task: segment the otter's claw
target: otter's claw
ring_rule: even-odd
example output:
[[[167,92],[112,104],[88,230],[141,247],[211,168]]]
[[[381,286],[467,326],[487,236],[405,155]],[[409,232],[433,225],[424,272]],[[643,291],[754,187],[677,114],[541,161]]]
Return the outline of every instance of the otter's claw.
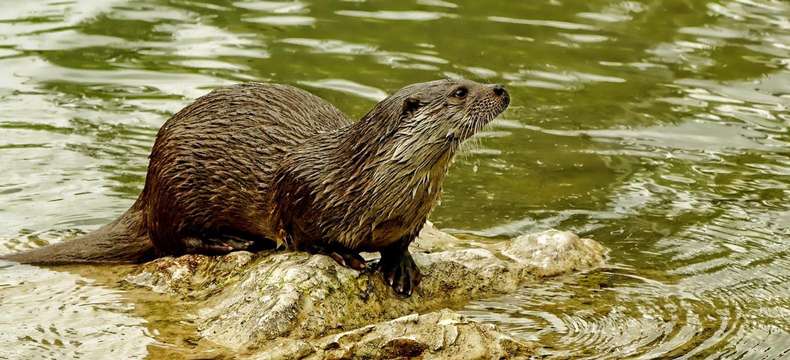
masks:
[[[392,254],[382,254],[382,257],[378,265],[385,282],[392,287],[395,292],[401,295],[410,296],[421,281],[422,276],[410,253],[407,251],[396,255]]]

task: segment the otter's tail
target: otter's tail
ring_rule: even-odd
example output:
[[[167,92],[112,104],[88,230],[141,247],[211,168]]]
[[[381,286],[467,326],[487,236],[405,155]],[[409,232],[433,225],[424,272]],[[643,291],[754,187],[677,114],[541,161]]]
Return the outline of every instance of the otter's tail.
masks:
[[[139,208],[136,203],[132,208],[128,210],[119,218],[95,231],[74,239],[25,252],[3,256],[0,259],[30,264],[53,265],[83,263],[130,263],[141,262],[154,257],[154,246],[148,237]]]

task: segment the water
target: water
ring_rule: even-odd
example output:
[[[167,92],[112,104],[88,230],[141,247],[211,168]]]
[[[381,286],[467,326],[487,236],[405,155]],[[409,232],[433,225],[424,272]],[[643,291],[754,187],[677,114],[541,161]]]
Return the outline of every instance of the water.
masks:
[[[506,238],[551,227],[571,230],[600,241],[611,249],[609,268],[531,286],[510,296],[471,303],[462,312],[546,345],[545,353],[556,357],[623,358],[790,358],[790,190],[790,3],[770,0],[565,1],[493,2],[472,1],[280,2],[258,1],[2,1],[0,5],[0,252],[12,252],[54,242],[111,221],[130,205],[143,185],[148,152],[157,129],[170,114],[216,86],[248,80],[281,82],[301,86],[329,100],[355,119],[388,93],[410,83],[455,76],[506,84],[513,98],[511,107],[483,138],[481,146],[455,163],[447,179],[443,201],[431,217],[437,225],[466,237]],[[0,357],[36,356],[98,358],[108,350],[122,358],[195,353],[186,320],[156,299],[144,299],[94,275],[5,265],[0,274]]]

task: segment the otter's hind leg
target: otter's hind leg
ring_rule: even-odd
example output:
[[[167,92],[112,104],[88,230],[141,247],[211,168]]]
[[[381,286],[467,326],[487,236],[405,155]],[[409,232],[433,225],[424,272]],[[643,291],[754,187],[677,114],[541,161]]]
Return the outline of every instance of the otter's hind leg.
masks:
[[[318,245],[312,245],[307,251],[314,254],[322,254],[330,257],[340,265],[361,271],[367,268],[365,259],[360,256],[359,253],[347,249],[330,246]]]
[[[206,238],[188,237],[182,239],[186,253],[196,254],[217,255],[226,254],[235,251],[242,251],[240,250],[252,251],[256,249],[256,241],[242,238],[230,235],[224,235],[220,236]]]

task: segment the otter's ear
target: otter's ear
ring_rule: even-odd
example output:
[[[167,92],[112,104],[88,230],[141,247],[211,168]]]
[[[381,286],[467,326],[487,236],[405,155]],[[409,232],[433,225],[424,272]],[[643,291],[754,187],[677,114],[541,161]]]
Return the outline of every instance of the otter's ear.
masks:
[[[402,114],[410,114],[417,110],[418,108],[422,106],[422,102],[417,98],[413,96],[410,96],[403,101],[402,112]]]

